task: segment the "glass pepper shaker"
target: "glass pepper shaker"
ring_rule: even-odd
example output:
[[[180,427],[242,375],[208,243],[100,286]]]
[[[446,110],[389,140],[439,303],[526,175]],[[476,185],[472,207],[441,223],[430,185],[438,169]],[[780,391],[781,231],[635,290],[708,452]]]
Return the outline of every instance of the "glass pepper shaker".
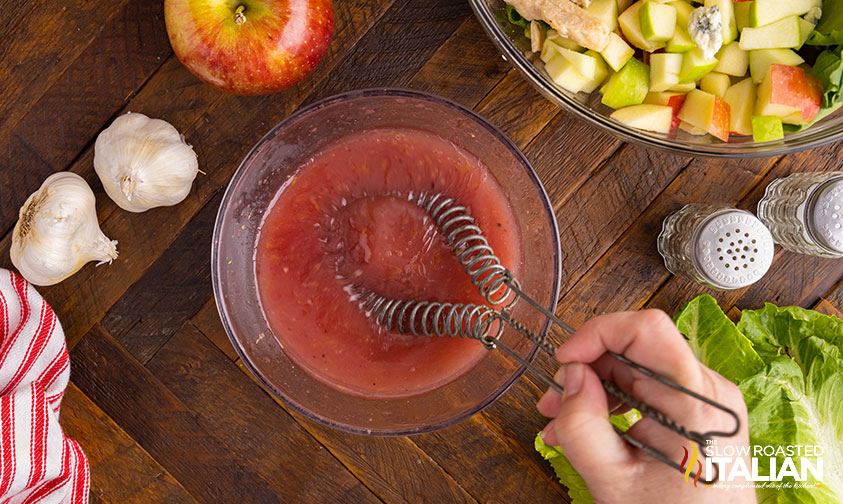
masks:
[[[799,173],[775,180],[767,188],[764,196],[758,204],[758,216],[770,230],[775,241],[787,250],[808,255],[839,258],[843,256],[843,172],[832,172],[828,173]]]
[[[673,274],[718,290],[731,290],[748,286],[756,282],[768,271],[773,259],[774,245],[770,232],[759,219],[750,213],[727,205],[689,204],[666,218],[658,238],[658,249],[668,270]]]

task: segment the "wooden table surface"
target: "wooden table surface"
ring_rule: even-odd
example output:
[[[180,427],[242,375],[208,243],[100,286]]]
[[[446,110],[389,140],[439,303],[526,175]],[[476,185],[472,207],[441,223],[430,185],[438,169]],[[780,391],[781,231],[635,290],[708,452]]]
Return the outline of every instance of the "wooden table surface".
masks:
[[[375,439],[336,432],[301,417],[273,400],[244,371],[219,322],[211,290],[209,259],[213,221],[227,182],[252,145],[274,125],[300,107],[339,92],[366,87],[408,87],[442,95],[474,109],[505,131],[533,162],[553,202],[562,236],[563,266],[560,312],[573,325],[606,311],[655,307],[671,311],[703,289],[668,275],[656,251],[655,239],[665,215],[689,202],[723,202],[753,209],[769,181],[793,172],[836,169],[843,149],[840,143],[789,156],[737,161],[686,158],[626,144],[563,112],[538,95],[498,54],[462,0],[337,0],[336,28],[331,50],[316,72],[295,88],[263,98],[227,95],[199,82],[174,57],[165,32],[162,0],[0,0],[0,264],[10,268],[8,250],[19,207],[50,173],[66,169],[82,175],[96,191],[99,220],[106,235],[119,241],[120,256],[111,266],[88,266],[57,286],[39,289],[59,315],[70,349],[72,372],[60,419],[67,433],[81,442],[92,467],[92,503],[211,502],[567,502],[565,491],[532,448],[534,435],[545,424],[533,407],[541,392],[534,379],[523,378],[495,404],[470,419],[438,432],[407,438]],[[172,122],[197,151],[202,171],[186,201],[137,215],[119,210],[104,193],[92,167],[94,139],[119,113],[140,112]],[[835,311],[843,305],[843,261],[824,260],[777,251],[771,272],[751,288],[716,295],[725,308],[757,308],[767,301]],[[549,373],[556,367],[542,358],[538,364]]]

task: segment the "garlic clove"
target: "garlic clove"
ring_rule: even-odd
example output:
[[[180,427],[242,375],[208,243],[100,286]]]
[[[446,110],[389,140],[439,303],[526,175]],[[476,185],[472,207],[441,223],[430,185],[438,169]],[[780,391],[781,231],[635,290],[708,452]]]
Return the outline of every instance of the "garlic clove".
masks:
[[[45,180],[39,189],[28,198],[20,210],[19,219],[14,228],[10,253],[12,262],[24,278],[34,285],[43,286],[56,284],[73,274],[89,261],[110,262],[117,257],[116,242],[107,238],[102,232],[97,221],[94,195],[87,183],[78,175],[68,172],[61,172],[52,175]]]
[[[128,113],[119,117],[98,136],[95,145],[94,166],[106,192],[117,205],[126,210],[134,212],[142,212],[154,207],[175,205],[183,200],[189,193],[193,182],[199,171],[197,157],[191,146],[184,141],[184,137],[171,125],[165,121],[151,118],[139,113]]]

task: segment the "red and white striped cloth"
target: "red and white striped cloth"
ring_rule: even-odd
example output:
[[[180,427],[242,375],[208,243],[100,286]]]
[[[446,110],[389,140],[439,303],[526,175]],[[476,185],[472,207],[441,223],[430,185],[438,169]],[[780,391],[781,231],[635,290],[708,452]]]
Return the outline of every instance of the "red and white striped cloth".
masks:
[[[64,436],[58,420],[60,404],[70,375],[69,359],[63,331],[53,311],[32,286],[16,273],[0,268],[0,504],[87,503],[90,481],[88,462],[78,443]]]

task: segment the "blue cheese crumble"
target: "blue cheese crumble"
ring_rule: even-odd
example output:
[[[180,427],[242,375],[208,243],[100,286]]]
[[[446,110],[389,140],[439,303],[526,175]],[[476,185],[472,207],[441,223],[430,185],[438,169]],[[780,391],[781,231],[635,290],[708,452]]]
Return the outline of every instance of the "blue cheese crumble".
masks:
[[[719,7],[715,5],[710,7],[700,7],[696,9],[690,14],[688,30],[691,38],[697,46],[702,57],[707,60],[714,58],[716,54],[722,46],[723,42],[722,33],[722,16]]]

